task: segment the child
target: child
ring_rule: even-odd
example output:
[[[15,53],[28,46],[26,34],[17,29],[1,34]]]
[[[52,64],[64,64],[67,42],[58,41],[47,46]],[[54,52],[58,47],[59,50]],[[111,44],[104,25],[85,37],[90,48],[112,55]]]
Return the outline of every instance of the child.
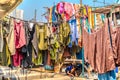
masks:
[[[76,66],[72,64],[70,64],[66,69],[65,71],[67,75],[71,76],[72,77],[77,76],[76,71]]]

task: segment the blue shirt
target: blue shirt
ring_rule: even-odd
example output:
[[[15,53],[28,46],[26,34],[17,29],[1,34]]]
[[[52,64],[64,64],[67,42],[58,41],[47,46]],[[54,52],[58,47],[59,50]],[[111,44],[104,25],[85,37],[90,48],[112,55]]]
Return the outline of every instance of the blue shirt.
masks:
[[[72,66],[68,66],[65,70],[66,74],[69,70],[70,73],[72,69]]]

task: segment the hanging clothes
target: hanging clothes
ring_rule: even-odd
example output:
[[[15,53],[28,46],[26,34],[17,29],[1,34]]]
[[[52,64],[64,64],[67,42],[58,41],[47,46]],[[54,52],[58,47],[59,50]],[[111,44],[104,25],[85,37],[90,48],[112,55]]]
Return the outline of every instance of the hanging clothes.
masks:
[[[15,32],[15,47],[18,48],[19,48],[23,47],[26,43],[25,34],[25,30],[23,26],[23,22],[22,21],[18,22],[14,21],[15,27],[14,26]]]
[[[39,50],[38,52],[38,56],[34,57],[32,57],[32,61],[35,65],[39,65],[42,64],[43,60],[43,58],[42,53],[43,55],[42,51]],[[34,53],[33,49],[32,52],[33,53]],[[33,54],[32,56],[34,56]]]
[[[42,25],[36,25],[37,34],[38,42],[38,46],[39,50],[46,50],[48,48],[47,43],[47,35],[46,31],[47,33],[47,28],[46,27],[48,26]]]
[[[64,2],[61,2],[57,4],[57,10],[59,14],[65,13],[64,12]]]
[[[64,37],[63,32],[63,24],[60,24],[59,29],[59,41],[62,46],[63,44],[63,35]]]
[[[83,30],[83,43],[84,47],[85,55],[85,60],[89,62],[92,68],[96,71],[101,74],[104,73],[108,72],[106,71],[114,70],[115,68],[115,63],[113,55],[112,47],[111,47],[109,34],[108,29],[108,24],[106,19],[105,26],[96,31],[97,32],[92,33],[92,35],[87,33],[88,32],[84,32],[86,30]]]
[[[114,70],[107,72],[103,74],[98,74],[98,80],[116,80],[116,75],[115,70]]]
[[[6,38],[9,33],[9,29],[8,31],[9,25],[9,21],[7,22],[8,21],[4,21],[2,25],[4,26],[2,26],[3,28],[3,32],[4,44],[3,53],[1,55],[2,59],[1,57],[2,61],[2,65],[5,66],[7,66],[11,64],[12,60],[11,62],[11,54],[9,49],[8,46]]]
[[[3,38],[3,33],[2,22],[0,22],[0,52],[3,52],[3,47],[4,43]]]
[[[78,29],[76,25],[76,20],[75,19],[70,21],[69,22],[71,30],[71,33],[70,34],[72,37],[71,43],[76,43],[74,44],[78,45],[78,40],[79,36],[78,32],[77,28]]]
[[[56,10],[56,6],[53,6],[52,13],[52,22],[57,22],[57,15]]]
[[[24,22],[25,33],[26,41],[26,45],[23,47],[21,47],[25,50],[26,48],[26,52],[23,53],[23,58],[24,56],[23,60],[24,62],[24,66],[27,66],[25,67],[32,65],[32,57],[36,57],[38,53],[38,48],[36,48],[37,46],[37,40],[35,43],[34,41],[32,45],[32,43],[34,36],[35,32],[35,28],[34,23],[32,23]],[[34,55],[32,55],[32,50],[34,50]],[[36,39],[35,38],[35,40],[36,40]],[[25,64],[25,62],[26,62],[26,63]]]
[[[62,36],[63,34],[63,44],[65,45],[69,45],[70,41],[69,34],[70,36],[70,26],[68,22],[64,22],[62,27],[64,28],[62,28],[63,30],[62,34],[63,32]]]
[[[66,21],[70,20],[70,19],[75,12],[75,10],[73,4],[71,3],[64,2],[64,8],[65,20]]]
[[[49,16],[48,21],[51,22],[52,22],[52,8],[53,10],[52,6],[49,10]]]
[[[10,20],[10,28],[8,29],[9,31],[9,33],[6,39],[7,39],[8,48],[9,48],[11,55],[14,55],[16,50],[15,45],[15,38],[14,34],[15,36],[14,31],[14,26],[15,28],[14,19],[12,17]]]
[[[76,23],[78,35],[79,39],[78,37],[78,44],[81,48],[82,44],[81,46],[81,30],[82,32],[81,28],[81,26],[80,22],[81,24],[80,19],[80,14],[81,16],[80,12],[78,12],[80,9],[80,5],[78,4],[74,4],[75,14],[76,12],[75,16],[76,20]]]
[[[92,29],[93,27],[94,29],[94,25],[92,23],[92,19],[94,19],[94,17],[92,15],[92,8],[87,6],[88,8],[88,21]]]
[[[37,32],[36,25],[33,23],[29,23],[30,27],[29,25],[30,29],[29,31],[30,33],[30,39],[29,43],[32,42],[33,50],[34,48],[35,53],[36,54],[33,54],[37,56],[38,52],[38,43]]]
[[[15,41],[15,45],[16,51],[14,56],[13,54],[13,65],[16,66],[20,66],[21,62],[21,61],[23,58],[21,51],[21,49],[20,48],[24,46],[25,45],[26,45],[25,33],[25,29],[23,27],[23,22],[22,21],[18,22],[17,23],[14,19],[14,25],[15,23],[14,28],[15,33],[14,31]]]
[[[112,45],[114,52],[114,57],[116,62],[116,66],[120,66],[120,58],[119,60],[120,56],[120,53],[119,55],[120,51],[120,40],[119,42],[120,38],[120,27],[116,27],[115,29],[114,27],[114,32],[112,34],[112,39],[113,37],[112,42],[113,44]],[[115,46],[114,44],[115,42]]]
[[[74,4],[75,14],[76,12],[75,17],[77,19],[81,18],[80,17],[80,12],[78,12],[80,8],[80,5],[78,4]]]
[[[83,6],[83,15],[86,16],[87,16],[87,13],[86,6]]]

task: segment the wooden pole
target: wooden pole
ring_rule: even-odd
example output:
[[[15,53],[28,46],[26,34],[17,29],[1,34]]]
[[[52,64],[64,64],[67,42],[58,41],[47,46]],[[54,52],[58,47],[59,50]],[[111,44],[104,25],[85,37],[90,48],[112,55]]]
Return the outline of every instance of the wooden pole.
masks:
[[[82,46],[82,72],[81,76],[84,77],[84,48]],[[82,9],[81,12],[83,18],[83,9],[82,4],[82,0],[80,0],[80,4]],[[82,22],[79,23],[81,23],[81,30],[83,26]],[[83,38],[83,35],[82,36]],[[82,41],[83,41],[83,40],[82,39]]]

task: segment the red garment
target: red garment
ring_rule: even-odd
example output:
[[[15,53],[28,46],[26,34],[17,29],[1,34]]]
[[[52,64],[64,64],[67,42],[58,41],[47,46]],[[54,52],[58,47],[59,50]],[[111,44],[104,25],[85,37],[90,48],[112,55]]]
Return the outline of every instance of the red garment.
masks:
[[[52,27],[52,31],[53,33],[56,32],[56,27]]]
[[[14,26],[15,32],[15,44],[16,48],[20,48],[26,44],[25,33],[25,31],[23,27],[23,22],[21,20],[18,24],[15,20],[15,28]]]
[[[14,56],[13,54],[13,65],[15,66],[19,66],[21,63],[21,59],[22,61],[23,57],[20,51],[20,48],[24,46],[25,44],[26,46],[25,32],[24,28],[23,27],[23,23],[21,20],[18,24],[15,20],[14,22],[14,26],[15,24],[14,29],[15,33],[14,31],[15,37],[15,44],[16,52]]]
[[[22,58],[23,60],[23,56],[20,52],[20,49],[16,49],[16,52],[14,56],[13,54],[13,65],[15,66],[19,66],[21,63]]]

